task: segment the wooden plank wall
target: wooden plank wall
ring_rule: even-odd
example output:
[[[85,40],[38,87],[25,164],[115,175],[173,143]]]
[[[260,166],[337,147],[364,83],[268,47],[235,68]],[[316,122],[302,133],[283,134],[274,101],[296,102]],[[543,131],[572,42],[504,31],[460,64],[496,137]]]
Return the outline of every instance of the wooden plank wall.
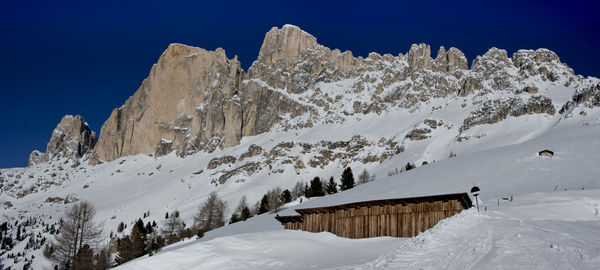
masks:
[[[311,232],[318,232],[327,231],[342,237],[353,238],[363,238],[383,236],[402,237],[413,237],[426,230],[434,226],[441,220],[454,215],[463,210],[462,204],[457,200],[452,200],[445,202],[439,201],[415,204],[399,205],[376,205],[356,208],[333,210],[328,213],[319,213],[305,214],[303,223],[298,222],[285,224],[285,229],[298,230],[303,230]]]
[[[302,230],[303,224],[304,223],[298,222],[289,222],[284,225],[284,229],[291,230]]]

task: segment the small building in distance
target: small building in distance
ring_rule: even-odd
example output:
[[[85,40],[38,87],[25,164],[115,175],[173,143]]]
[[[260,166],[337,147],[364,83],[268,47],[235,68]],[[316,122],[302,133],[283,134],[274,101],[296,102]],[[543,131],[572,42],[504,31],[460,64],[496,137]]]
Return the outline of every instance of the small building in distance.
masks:
[[[540,156],[552,157],[554,154],[554,152],[550,150],[546,149],[541,151],[537,154]]]
[[[401,237],[413,237],[424,231],[433,227],[441,220],[454,215],[472,206],[472,201],[466,192],[431,196],[367,201],[357,202],[339,205],[313,208],[295,209],[301,215],[283,216],[274,217],[287,229],[314,232],[321,232],[326,231],[342,237],[351,238],[364,238],[384,236]]]

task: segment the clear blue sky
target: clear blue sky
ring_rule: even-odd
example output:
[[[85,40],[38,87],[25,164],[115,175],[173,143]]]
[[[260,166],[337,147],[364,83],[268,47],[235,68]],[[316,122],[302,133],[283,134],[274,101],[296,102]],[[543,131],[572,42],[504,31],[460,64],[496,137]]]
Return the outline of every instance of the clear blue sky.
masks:
[[[296,25],[317,37],[320,43],[329,47],[352,51],[355,56],[365,56],[371,51],[396,54],[407,51],[412,43],[430,43],[434,55],[440,45],[457,47],[465,53],[470,62],[492,46],[507,49],[510,54],[521,48],[535,49],[542,47],[555,51],[577,74],[600,77],[600,41],[599,4],[595,1],[479,1],[392,1],[388,2],[318,1],[311,2],[293,1],[188,1],[132,1],[127,3],[104,1],[10,1],[5,1],[0,9],[0,112],[2,129],[0,133],[0,168],[26,166],[28,154],[35,149],[44,151],[52,131],[64,114],[81,114],[97,133],[113,109],[120,106],[133,94],[168,44],[177,42],[209,49],[224,48],[230,58],[238,54],[244,68],[248,68],[257,56],[264,34],[273,26],[281,26],[287,23]]]

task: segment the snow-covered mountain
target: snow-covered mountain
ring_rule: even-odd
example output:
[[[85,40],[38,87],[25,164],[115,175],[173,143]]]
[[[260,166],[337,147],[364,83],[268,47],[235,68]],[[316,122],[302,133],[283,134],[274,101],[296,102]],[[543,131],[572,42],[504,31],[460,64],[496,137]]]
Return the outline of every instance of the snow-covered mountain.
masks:
[[[548,194],[548,201],[525,200],[479,215],[470,210],[414,239],[345,240],[328,235],[343,251],[355,244],[371,252],[345,264],[350,268],[386,268],[416,245],[424,252],[406,255],[416,261],[427,254],[426,246],[441,240],[443,245],[456,245],[469,227],[488,239],[498,239],[486,232],[504,229],[519,217],[533,230],[544,228],[536,219],[558,220],[553,225],[558,232],[575,233],[557,216],[538,215],[529,210],[558,205],[572,212],[573,225],[587,228],[599,219],[587,215],[586,208],[598,207],[599,183],[600,79],[578,76],[550,50],[519,50],[509,58],[506,51],[494,48],[474,60],[469,69],[465,56],[456,48],[440,49],[435,60],[426,44],[412,45],[406,55],[371,54],[365,59],[319,45],[313,36],[294,26],[286,25],[267,32],[257,60],[246,73],[236,58],[228,60],[223,49],[210,51],[178,44],[169,45],[137,92],[121,107],[114,110],[96,138],[81,116],[65,116],[53,133],[45,153],[34,151],[29,158],[29,168],[0,169],[0,213],[11,225],[35,219],[25,231],[50,237],[41,224],[55,224],[72,201],[88,200],[98,209],[96,219],[104,221],[104,235],[114,232],[121,221],[129,224],[150,212],[143,222],[162,221],[166,212],[178,209],[187,224],[209,193],[215,191],[228,202],[231,211],[243,195],[253,204],[274,187],[291,188],[299,181],[308,181],[315,176],[338,178],[344,168],[349,166],[357,173],[366,168],[377,176],[375,181],[338,194],[304,202],[301,207],[361,200],[466,191],[474,182],[481,186],[483,203],[491,208],[497,200],[507,196],[545,198],[540,192],[565,192]],[[323,248],[312,234],[298,232],[280,232],[281,226],[268,214],[210,232],[200,241],[166,248],[154,258],[135,260],[129,267],[154,267],[163,258],[162,263],[197,263],[213,253],[225,260],[218,267],[266,256],[255,268],[284,268],[300,260],[300,256],[315,256]],[[258,254],[227,262],[228,241],[242,244],[260,238],[275,246],[278,241],[313,249],[305,254],[271,253],[280,260],[269,261],[269,254]],[[51,266],[38,249],[26,248],[28,235],[10,251],[1,255],[3,266],[23,267],[24,258],[6,259],[9,253],[25,252],[36,269]],[[597,244],[584,242],[583,247],[572,244],[566,251],[580,250],[580,267],[585,268],[595,261],[589,257],[600,252]],[[448,258],[466,257],[455,266],[475,265],[474,260],[490,253],[455,253]],[[188,252],[201,253],[208,245],[222,246],[224,251],[191,256]],[[314,268],[339,266],[334,259],[321,258]],[[548,148],[557,154],[551,159],[541,159],[536,152]],[[415,163],[419,168],[405,173],[394,173],[408,163]],[[521,240],[533,241],[543,236],[535,233]],[[598,229],[589,230],[593,239],[600,239]],[[483,266],[493,266],[494,260],[481,260]],[[434,263],[409,265],[436,268]],[[448,231],[458,238],[444,239]],[[483,242],[491,249],[496,241]],[[385,253],[396,246],[399,253]],[[463,244],[465,250],[478,248]],[[580,193],[571,190],[583,188],[587,190]],[[193,258],[187,262],[176,256]],[[386,249],[370,248],[385,244]],[[564,260],[575,260],[572,253]]]
[[[280,215],[295,214],[294,209],[347,203],[355,201],[416,196],[468,191],[474,182],[482,189],[479,198],[480,212],[472,208],[440,222],[433,228],[413,238],[399,238],[383,237],[363,239],[346,239],[327,233],[313,233],[301,231],[285,231],[276,220],[273,212],[211,231],[200,240],[192,240],[168,247],[155,256],[139,258],[117,269],[534,269],[596,269],[600,259],[600,217],[596,212],[600,207],[600,169],[597,165],[600,160],[600,114],[596,111],[593,123],[568,119],[545,134],[529,141],[461,155],[393,176],[386,176],[344,192],[319,198],[297,205],[290,204]],[[547,147],[555,150],[555,156],[551,158],[538,156],[538,150]],[[377,173],[383,175],[387,169],[385,165],[373,169]]]

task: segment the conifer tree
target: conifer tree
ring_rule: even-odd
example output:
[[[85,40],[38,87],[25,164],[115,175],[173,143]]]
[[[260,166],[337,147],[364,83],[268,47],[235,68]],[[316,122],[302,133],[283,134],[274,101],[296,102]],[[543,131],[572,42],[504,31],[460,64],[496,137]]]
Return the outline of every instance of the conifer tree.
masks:
[[[268,212],[270,209],[267,195],[264,195],[262,199],[261,198],[260,207],[258,211],[258,214],[262,214]]]
[[[131,236],[130,238],[132,243],[131,248],[132,248],[131,253],[134,258],[140,257],[140,256],[144,255],[146,250],[145,243],[145,236],[141,230],[137,223],[136,223],[132,229]]]
[[[312,195],[312,191],[310,187],[309,188],[308,184],[305,184],[304,192],[304,196],[307,198],[314,196]]]
[[[149,234],[154,231],[152,226],[150,222],[148,221],[145,227],[146,233],[147,234]]]
[[[138,227],[138,228],[140,231],[142,235],[146,235],[147,233],[146,229],[143,222],[141,218],[139,219],[138,220],[134,226]]]
[[[135,258],[135,257],[132,251],[133,251],[133,245],[131,240],[129,236],[127,235],[117,241],[117,255],[115,259],[116,263],[118,264],[122,264]]]
[[[281,201],[284,203],[288,203],[292,201],[292,197],[291,192],[287,189],[283,191],[281,195]]]
[[[341,185],[340,187],[341,191],[347,190],[352,188],[355,186],[355,182],[352,171],[350,167],[348,167],[343,171],[341,179]]]
[[[145,243],[147,247],[149,256],[151,256],[156,252],[160,250],[165,244],[165,239],[160,236],[156,230],[153,230],[152,232],[147,235],[146,243]]]
[[[238,215],[237,213],[233,213],[231,217],[230,218],[229,224],[231,224],[241,221],[241,219]]]
[[[243,222],[244,221],[251,217],[252,217],[252,215],[250,209],[249,210],[248,206],[245,206],[242,210],[240,218]]]
[[[110,256],[109,251],[108,253],[106,249],[102,249],[98,254],[96,254],[94,258],[95,262],[95,269],[98,270],[103,270],[108,269],[109,265]]]
[[[310,188],[312,197],[317,197],[324,196],[325,194],[322,183],[319,177],[315,177],[311,182]]]
[[[230,219],[230,224],[233,223],[240,221],[243,221],[251,217],[251,213],[247,203],[245,195],[244,197],[243,195],[239,202]]]
[[[94,265],[94,257],[93,250],[89,247],[90,246],[86,244],[81,248],[80,248],[75,257],[73,262],[72,269],[75,270],[92,270]]]
[[[326,192],[329,194],[333,194],[338,192],[337,187],[337,185],[334,180],[333,176],[331,176],[328,183],[326,187]]]

